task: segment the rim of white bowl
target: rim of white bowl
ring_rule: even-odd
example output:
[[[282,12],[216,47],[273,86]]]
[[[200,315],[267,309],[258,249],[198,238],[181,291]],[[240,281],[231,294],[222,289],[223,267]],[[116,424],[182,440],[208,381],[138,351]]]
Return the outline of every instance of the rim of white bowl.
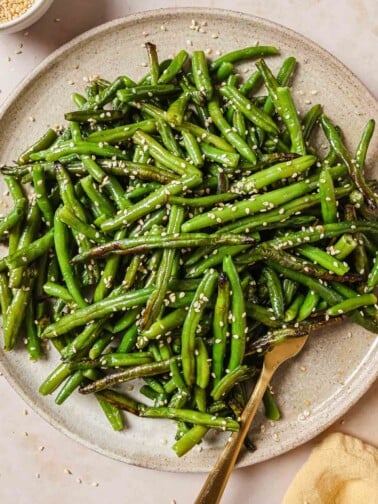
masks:
[[[0,23],[0,31],[15,26],[21,22],[27,19],[35,13],[42,5],[50,2],[50,0],[34,0],[34,2],[31,7],[24,12],[24,13],[10,21]]]

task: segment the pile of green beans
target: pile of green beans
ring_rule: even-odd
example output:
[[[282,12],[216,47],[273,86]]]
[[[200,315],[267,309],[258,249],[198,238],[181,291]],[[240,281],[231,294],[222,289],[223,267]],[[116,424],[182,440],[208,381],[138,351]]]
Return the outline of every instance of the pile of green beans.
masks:
[[[150,70],[138,83],[123,75],[110,82],[99,78],[88,84],[84,94],[72,94],[77,110],[66,113],[67,126],[58,132],[51,129],[19,156],[15,166],[4,165],[1,169],[15,207],[0,219],[0,239],[9,251],[0,261],[0,304],[3,321],[3,347],[7,352],[25,346],[32,361],[45,357],[48,340],[60,354],[61,362],[39,387],[43,396],[57,391],[56,403],[62,405],[77,388],[81,394],[93,394],[115,431],[123,428],[123,411],[142,417],[174,419],[178,424],[174,450],[180,457],[201,441],[209,429],[237,431],[250,386],[260,371],[264,353],[287,338],[296,337],[348,318],[372,332],[378,333],[377,287],[378,283],[378,238],[376,182],[366,179],[364,168],[375,121],[369,121],[353,154],[347,149],[339,127],[334,126],[319,103],[300,115],[289,88],[295,74],[296,60],[288,57],[275,76],[263,58],[279,54],[275,47],[259,46],[236,50],[209,63],[203,51],[180,51],[173,59],[159,62],[155,45],[146,44]],[[280,417],[279,402],[269,390],[264,399],[266,417],[276,420]],[[244,83],[239,77],[238,63],[256,58],[256,69]],[[127,387],[113,387],[138,378],[145,382],[140,390],[146,400],[136,399]],[[316,129],[322,129],[330,148],[324,157],[313,141]]]

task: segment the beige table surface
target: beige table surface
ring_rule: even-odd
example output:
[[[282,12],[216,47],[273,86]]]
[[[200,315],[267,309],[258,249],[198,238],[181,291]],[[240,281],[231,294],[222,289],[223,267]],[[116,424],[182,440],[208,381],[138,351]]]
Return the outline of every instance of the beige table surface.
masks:
[[[2,377],[0,377],[0,504],[72,504],[110,502],[147,504],[192,504],[205,475],[166,473],[138,468],[108,459],[83,447],[59,433],[28,408]],[[243,11],[281,23],[313,39],[340,59],[365,83],[378,99],[378,2],[374,0],[278,0],[189,1],[57,0],[43,19],[28,30],[28,34],[0,35],[0,103],[11,91],[42,59],[62,44],[85,31],[104,22],[135,12],[161,7],[206,6]],[[231,478],[223,500],[224,504],[276,504],[281,502],[284,493],[297,471],[308,456],[316,440],[273,460],[248,468],[237,470]],[[353,434],[376,445],[378,444],[378,382],[340,421],[328,430]]]

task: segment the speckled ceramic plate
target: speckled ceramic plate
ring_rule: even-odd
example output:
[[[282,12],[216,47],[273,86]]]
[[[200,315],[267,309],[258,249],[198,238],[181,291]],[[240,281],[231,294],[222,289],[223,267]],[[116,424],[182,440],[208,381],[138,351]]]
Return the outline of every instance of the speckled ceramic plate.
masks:
[[[377,102],[351,72],[324,50],[294,32],[265,20],[238,13],[206,9],[174,9],[142,13],[108,23],[84,34],[55,52],[36,69],[11,98],[1,112],[0,127],[0,157],[2,161],[10,162],[24,146],[30,144],[50,125],[61,123],[64,111],[72,110],[71,91],[84,88],[83,76],[98,74],[110,79],[124,72],[135,78],[145,73],[146,54],[142,46],[148,40],[157,44],[161,60],[181,49],[212,49],[212,55],[255,43],[275,45],[281,49],[281,56],[269,59],[269,64],[276,70],[285,56],[294,55],[300,63],[294,85],[296,101],[305,108],[316,102],[323,104],[327,114],[341,126],[350,145],[354,146],[367,119],[378,116]],[[376,337],[355,326],[347,324],[312,337],[302,354],[282,367],[274,378],[274,387],[284,418],[273,427],[260,414],[251,433],[258,450],[254,453],[245,453],[238,466],[250,465],[281,454],[309,440],[336,420],[362,396],[377,376],[378,346]],[[47,360],[33,364],[28,360],[24,350],[8,353],[0,352],[0,367],[17,392],[48,421],[61,431],[91,448],[116,459],[142,466],[174,471],[207,471],[212,467],[226,438],[222,435],[210,434],[201,447],[179,460],[170,448],[174,438],[175,428],[172,422],[128,417],[126,430],[121,433],[113,433],[92,397],[75,395],[61,407],[55,406],[53,397],[41,397],[38,393],[39,385],[56,363],[53,351]],[[378,156],[377,136],[370,150],[370,159]],[[190,29],[192,18],[203,27],[199,32]],[[253,69],[253,63],[242,67],[242,72]]]

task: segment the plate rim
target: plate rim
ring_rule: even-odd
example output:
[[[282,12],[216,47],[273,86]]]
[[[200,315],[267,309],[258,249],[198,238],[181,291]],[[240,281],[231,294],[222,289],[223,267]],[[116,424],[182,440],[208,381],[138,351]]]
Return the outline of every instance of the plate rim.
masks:
[[[75,37],[55,50],[45,58],[25,77],[18,84],[8,96],[0,107],[0,121],[5,116],[18,96],[44,71],[48,71],[55,61],[60,59],[74,47],[103,33],[112,28],[137,22],[146,18],[157,18],[165,16],[175,16],[178,12],[196,15],[217,15],[224,18],[244,19],[246,21],[254,22],[279,31],[293,39],[304,42],[319,54],[322,54],[344,73],[348,75],[351,84],[366,95],[366,99],[372,102],[378,112],[378,100],[364,83],[341,61],[326,49],[319,45],[310,38],[288,27],[262,17],[234,10],[206,7],[174,7],[148,10],[134,13],[108,21],[92,28]],[[349,383],[352,385],[353,394],[348,394],[348,399],[339,405],[337,415],[305,430],[305,434],[296,438],[294,447],[284,443],[278,444],[281,448],[255,460],[245,457],[237,464],[238,468],[245,467],[274,458],[300,446],[316,437],[334,423],[356,404],[372,385],[378,377],[378,345],[370,347],[370,366],[363,366],[357,382],[357,386],[354,385],[356,379],[355,373]],[[136,466],[170,472],[207,472],[207,468],[196,466],[189,470],[171,467],[163,467],[156,456],[148,461],[140,462],[131,460],[126,456],[118,455],[85,439],[59,423],[49,411],[48,406],[44,407],[34,403],[12,371],[3,364],[3,349],[0,349],[0,370],[10,385],[25,402],[42,418],[60,432],[84,446],[113,459]],[[342,391],[340,388],[333,397],[337,401]]]

